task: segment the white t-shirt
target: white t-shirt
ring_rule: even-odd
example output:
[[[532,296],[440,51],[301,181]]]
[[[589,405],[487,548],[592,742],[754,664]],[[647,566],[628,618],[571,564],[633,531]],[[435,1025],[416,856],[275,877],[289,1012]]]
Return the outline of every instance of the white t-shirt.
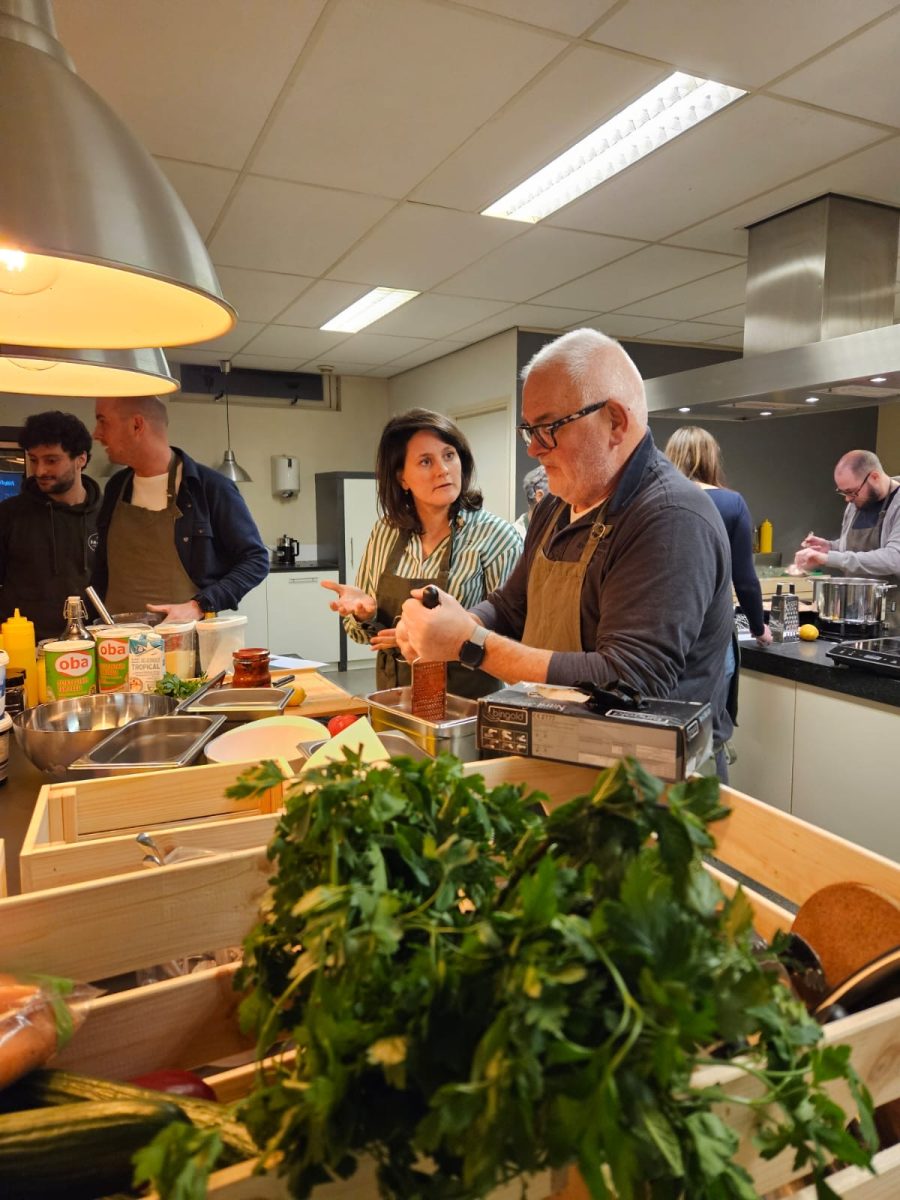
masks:
[[[167,496],[168,470],[162,474],[153,476],[145,477],[134,475],[131,501],[133,505],[153,511],[161,511],[167,507]],[[177,467],[175,483],[176,495],[181,482],[182,474],[182,465],[180,461]]]

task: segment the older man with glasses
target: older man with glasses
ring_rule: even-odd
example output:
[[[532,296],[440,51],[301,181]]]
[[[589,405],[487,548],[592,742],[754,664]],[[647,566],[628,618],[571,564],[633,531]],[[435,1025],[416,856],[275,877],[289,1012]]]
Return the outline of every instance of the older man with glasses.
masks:
[[[588,680],[602,687],[621,680],[648,696],[711,702],[717,748],[731,735],[732,722],[726,710],[723,665],[733,626],[729,545],[720,517],[704,492],[684,478],[655,447],[649,430],[643,382],[633,362],[615,341],[591,329],[570,332],[544,347],[524,369],[523,422],[517,428],[530,453],[546,470],[550,494],[538,505],[529,524],[523,556],[505,584],[469,612],[445,595],[439,608],[427,609],[416,600],[405,602],[397,638],[407,658],[454,661],[483,668],[501,679],[569,685]],[[720,774],[725,775],[724,756],[719,755]]]
[[[839,460],[833,473],[837,493],[846,503],[839,538],[831,540],[810,533],[795,556],[795,564],[805,570],[817,568],[851,577],[876,578],[900,585],[900,480],[887,474],[877,456],[872,451],[852,450]],[[900,632],[900,600],[896,591],[888,597],[888,625],[892,632]]]

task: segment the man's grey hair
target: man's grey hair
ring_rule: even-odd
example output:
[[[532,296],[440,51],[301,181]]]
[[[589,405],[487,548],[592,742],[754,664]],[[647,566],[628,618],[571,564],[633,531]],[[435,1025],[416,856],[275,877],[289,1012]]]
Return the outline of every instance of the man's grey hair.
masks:
[[[596,330],[583,328],[566,333],[542,347],[522,369],[521,378],[525,382],[533,370],[555,367],[564,370],[579,392],[584,406],[612,398],[619,402],[642,427],[647,427],[647,405],[643,381],[632,359],[616,340]]]
[[[541,464],[526,473],[523,479],[523,488],[528,506],[534,505],[537,491],[541,491],[545,496],[549,490],[546,470]]]
[[[852,450],[843,455],[835,467],[835,473],[839,470],[848,470],[855,479],[860,479],[870,473],[877,471],[883,471],[882,465],[878,457],[874,452],[867,450]]]

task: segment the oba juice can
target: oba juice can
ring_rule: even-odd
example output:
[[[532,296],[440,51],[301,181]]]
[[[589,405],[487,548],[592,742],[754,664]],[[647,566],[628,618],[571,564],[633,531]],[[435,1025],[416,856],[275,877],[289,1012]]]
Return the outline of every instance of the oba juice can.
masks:
[[[92,640],[73,640],[69,641],[53,641],[45,643],[44,660],[46,669],[47,691],[48,700],[61,700],[93,693],[96,689],[96,664],[95,647]]]
[[[139,630],[133,627],[112,625],[95,628],[92,632],[96,643],[98,691],[103,692],[123,692],[129,690],[129,640],[131,636],[136,636]]]

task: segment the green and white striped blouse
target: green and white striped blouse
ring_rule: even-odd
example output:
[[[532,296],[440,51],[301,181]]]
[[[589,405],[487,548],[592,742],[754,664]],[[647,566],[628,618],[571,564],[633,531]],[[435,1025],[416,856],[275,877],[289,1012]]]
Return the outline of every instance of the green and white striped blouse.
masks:
[[[453,533],[453,553],[449,576],[449,592],[467,608],[473,607],[506,581],[522,551],[524,543],[513,525],[492,513],[480,509],[459,512]],[[401,532],[380,518],[372,531],[357,573],[355,585],[374,597],[377,593],[377,584]],[[399,576],[410,578],[436,578],[445,552],[446,539],[424,558],[420,536],[413,533],[397,568]],[[358,642],[368,642],[369,636],[352,616],[343,620],[348,636]]]

